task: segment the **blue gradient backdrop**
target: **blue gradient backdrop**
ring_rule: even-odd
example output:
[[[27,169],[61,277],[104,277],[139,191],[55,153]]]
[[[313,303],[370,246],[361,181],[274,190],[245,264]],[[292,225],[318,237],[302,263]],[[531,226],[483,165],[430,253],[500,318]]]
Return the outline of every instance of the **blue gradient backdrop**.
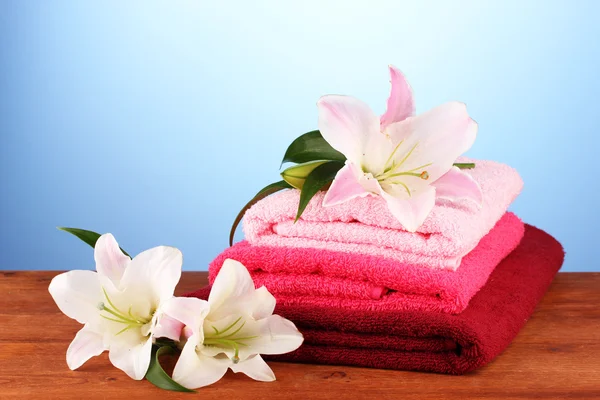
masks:
[[[322,1],[77,2],[22,1],[0,2],[0,176],[1,182],[0,269],[65,269],[94,267],[91,249],[68,234],[57,231],[56,226],[72,226],[113,233],[131,254],[159,244],[175,245],[184,252],[184,269],[206,269],[209,261],[226,246],[229,227],[239,208],[262,186],[277,179],[279,162],[286,147],[297,135],[316,128],[316,100],[323,94],[340,93],[358,96],[382,113],[389,90],[387,64],[395,64],[406,73],[415,91],[419,112],[449,100],[464,100],[481,128],[478,140],[468,155],[506,162],[519,170],[527,186],[511,208],[528,222],[549,231],[563,243],[568,253],[564,271],[600,270],[597,249],[600,198],[597,190],[599,141],[600,2],[592,1]]]

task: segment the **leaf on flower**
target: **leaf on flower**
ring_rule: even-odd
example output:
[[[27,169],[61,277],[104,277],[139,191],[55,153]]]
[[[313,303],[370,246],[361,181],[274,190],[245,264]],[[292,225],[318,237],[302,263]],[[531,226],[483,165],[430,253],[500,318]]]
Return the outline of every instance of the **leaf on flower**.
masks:
[[[101,234],[91,231],[82,229],[74,228],[62,227],[58,227],[58,229],[66,232],[70,233],[89,245],[94,248],[97,241]],[[121,248],[122,253],[131,258],[131,256],[124,250]]]
[[[334,149],[322,136],[319,130],[314,130],[302,135],[293,141],[287,149],[282,161],[282,165],[287,162],[299,163],[299,164],[311,161],[325,160],[346,162],[346,158],[343,154]]]
[[[162,368],[159,361],[159,356],[170,353],[174,349],[170,346],[161,346],[161,347],[154,345],[152,349],[151,360],[147,371],[145,377],[149,382],[162,389],[181,392],[190,392],[195,393],[195,391],[187,388],[174,381]]]
[[[272,194],[285,189],[290,189],[293,187],[285,181],[283,180],[271,184],[265,187],[258,192],[242,209],[238,214],[235,219],[232,225],[229,238],[229,246],[233,245],[233,241],[236,229],[243,217],[246,211],[255,204],[262,199]]]
[[[338,161],[330,161],[315,168],[307,177],[302,188],[299,203],[298,210],[295,221],[298,220],[311,200],[317,192],[321,190],[333,181],[338,171],[344,166],[344,162]]]

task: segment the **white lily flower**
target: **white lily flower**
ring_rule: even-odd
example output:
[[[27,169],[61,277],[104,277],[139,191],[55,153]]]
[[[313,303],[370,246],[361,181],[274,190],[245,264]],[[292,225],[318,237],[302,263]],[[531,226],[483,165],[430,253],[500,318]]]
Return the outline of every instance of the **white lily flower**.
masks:
[[[174,290],[181,276],[182,254],[177,248],[162,246],[153,248],[139,254],[132,260],[123,254],[111,233],[100,236],[95,246],[94,255],[96,263],[96,272],[92,271],[75,270],[58,275],[50,282],[49,291],[61,311],[69,317],[85,325],[77,334],[67,350],[67,363],[70,369],[77,369],[92,357],[108,350],[110,360],[114,366],[122,370],[133,379],[141,380],[146,374],[150,361],[154,333],[161,313],[160,309],[165,302],[173,297]],[[168,336],[170,331],[168,324],[161,325],[162,336]]]
[[[228,368],[235,372],[241,372],[256,380],[263,381],[275,381],[274,373],[259,354],[283,354],[297,349],[303,343],[303,337],[292,322],[272,313],[275,307],[275,299],[264,286],[256,290],[248,271],[241,263],[228,259],[224,263],[213,284],[208,301],[192,298],[173,298],[164,307],[165,314],[183,323],[183,349],[173,372],[173,380],[188,388],[193,389],[214,383],[224,376]]]
[[[386,202],[390,211],[399,221],[407,231],[415,232],[432,210],[437,198],[453,200],[468,199],[481,206],[483,200],[480,187],[469,174],[453,166],[457,158],[471,147],[476,137],[477,125],[469,116],[465,105],[457,102],[446,103],[420,115],[414,116],[414,104],[411,88],[400,71],[390,65],[392,88],[386,113],[379,118],[364,102],[349,96],[330,95],[324,96],[318,101],[319,127],[324,139],[334,148],[346,156],[347,163],[337,174],[323,201],[325,207],[343,203],[358,197],[381,196]]]

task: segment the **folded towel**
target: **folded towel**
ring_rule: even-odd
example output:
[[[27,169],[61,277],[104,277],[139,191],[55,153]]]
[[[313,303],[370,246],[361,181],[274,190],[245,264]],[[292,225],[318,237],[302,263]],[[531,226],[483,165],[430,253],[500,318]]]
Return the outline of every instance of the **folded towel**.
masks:
[[[471,251],[483,236],[488,233],[505,212],[522,188],[522,181],[517,172],[509,166],[490,161],[461,159],[460,161],[474,161],[477,167],[467,171],[480,184],[483,194],[483,206],[480,210],[473,204],[466,201],[457,203],[439,200],[431,213],[415,234],[405,231],[397,220],[389,211],[385,202],[379,197],[370,196],[353,200],[343,204],[326,208],[322,206],[324,192],[317,193],[298,222],[294,223],[299,197],[299,190],[286,190],[263,199],[246,212],[243,225],[246,238],[252,245],[306,248],[311,248],[381,256],[414,265],[420,265],[432,268],[456,269],[460,264],[461,258]]]
[[[396,260],[368,255],[304,248],[291,248],[267,246],[254,246],[246,242],[241,242],[225,250],[209,266],[210,283],[214,280],[225,259],[230,258],[242,262],[249,270],[257,286],[266,286],[276,297],[280,304],[304,304],[336,306],[360,310],[403,310],[407,309],[457,313],[463,311],[472,297],[484,285],[493,269],[512,251],[516,248],[524,234],[524,223],[512,213],[506,213],[471,253],[464,257],[461,265],[456,271],[416,267]]]
[[[344,365],[389,369],[414,370],[453,374],[461,374],[475,369],[491,361],[505,349],[523,326],[546,291],[563,261],[564,253],[561,245],[548,234],[527,224],[523,239],[517,248],[496,267],[486,284],[474,297],[464,312],[456,315],[435,312],[409,311],[364,312],[343,308],[277,304],[275,313],[293,321],[305,337],[304,344],[296,351],[285,355],[268,357],[273,360],[297,362]],[[188,295],[207,298],[209,287]]]

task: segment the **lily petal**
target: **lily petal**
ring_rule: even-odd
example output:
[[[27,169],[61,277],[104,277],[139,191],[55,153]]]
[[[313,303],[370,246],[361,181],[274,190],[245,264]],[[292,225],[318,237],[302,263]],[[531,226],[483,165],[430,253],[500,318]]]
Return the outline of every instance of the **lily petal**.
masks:
[[[468,172],[465,172],[456,167],[455,166],[433,183],[436,189],[436,197],[440,198],[444,198],[455,201],[455,200],[464,199],[470,200],[481,206],[483,202],[483,195],[479,185]]]
[[[336,95],[328,95],[320,98],[317,104],[319,115],[318,125],[323,138],[333,147],[345,155],[347,159],[356,164],[363,166],[369,171],[376,174],[383,170],[385,161],[392,148],[391,143],[380,130],[380,121],[367,104],[353,97]]]
[[[196,348],[198,341],[195,336],[191,336],[188,340],[183,349],[176,364],[172,375],[174,380],[188,389],[194,389],[212,384],[222,378],[225,374],[231,362],[228,358],[215,358],[206,356],[196,352]]]
[[[404,171],[415,169],[427,164],[426,168],[431,183],[451,169],[455,160],[472,146],[477,134],[477,124],[469,117],[465,104],[457,102],[450,102],[437,107],[422,114],[407,119],[401,122],[389,125],[385,132],[392,138],[392,142],[397,144],[404,140],[395,154],[397,164],[401,164]],[[409,157],[405,158],[408,153]]]
[[[99,333],[92,331],[89,327],[85,326],[80,330],[79,330],[74,339],[69,346],[66,356],[67,363],[70,369],[73,370],[77,369],[92,357],[100,355],[105,350],[107,350],[103,343],[103,336]]]
[[[192,329],[193,334],[198,336],[201,343],[203,339],[203,333],[202,328],[204,320],[210,311],[210,307],[208,302],[197,298],[176,297],[167,301],[162,308],[164,313],[168,316],[180,322],[184,325]]]
[[[131,261],[129,257],[124,254],[119,247],[119,246],[112,234],[108,233],[99,237],[94,248],[94,256],[96,264],[96,270],[98,273],[107,277],[112,281],[115,287],[119,287],[119,283],[126,268]]]
[[[181,276],[181,269],[183,260],[182,254],[177,248],[166,246],[159,246],[140,253],[133,259],[123,275],[122,279],[121,286],[130,289],[138,288],[144,292],[146,296],[157,297],[160,302],[165,301],[173,296],[174,290]]]
[[[273,315],[249,325],[249,329],[245,334],[258,336],[257,338],[247,342],[249,346],[240,348],[240,359],[244,360],[255,354],[284,354],[296,350],[303,342],[303,336],[292,322],[278,315]]]
[[[414,232],[420,227],[435,205],[435,188],[431,186],[426,186],[422,192],[407,199],[399,197],[395,197],[393,192],[389,194],[390,189],[385,189],[380,193],[387,203],[389,210],[398,220],[407,231]],[[402,191],[402,188],[394,188],[394,190]]]
[[[401,121],[413,115],[414,115],[415,109],[412,90],[401,71],[391,65],[389,66],[391,78],[391,91],[387,103],[387,110],[381,117],[380,122],[382,131],[390,124]]]
[[[276,379],[274,374],[272,370],[259,354],[258,354],[236,364],[232,364],[230,367],[232,371],[236,373],[240,372],[255,380],[260,381],[268,382],[273,381]]]
[[[246,267],[238,261],[230,259],[225,259],[223,265],[213,283],[211,291],[208,300],[211,309],[210,318],[215,321],[229,316],[228,308],[233,305],[237,308],[245,308],[245,304],[238,304],[237,299],[252,295],[255,289],[254,283]]]
[[[155,338],[159,338],[164,337],[178,342],[181,338],[183,329],[184,329],[184,324],[180,321],[164,313],[158,318],[156,325],[152,331],[152,333]]]
[[[49,286],[49,291],[54,300],[61,311],[70,318],[74,319],[83,324],[97,320],[99,314],[98,305],[103,299],[103,295],[97,272],[92,271],[74,270],[56,276],[52,280]]]
[[[276,304],[276,300],[272,294],[268,291],[266,287],[262,286],[254,291],[254,292],[248,300],[248,306],[250,309],[251,315],[255,320],[259,320],[267,317],[273,314],[274,309]]]
[[[135,380],[139,380],[143,379],[148,369],[151,357],[152,338],[151,335],[147,337],[142,337],[138,329],[130,329],[112,338],[110,345],[109,358],[112,364],[126,373],[130,377]]]
[[[323,206],[326,207],[332,206],[346,202],[355,198],[368,196],[371,193],[363,187],[360,182],[360,176],[364,174],[356,168],[352,162],[347,161],[345,166],[339,170],[334,179],[323,200]]]

